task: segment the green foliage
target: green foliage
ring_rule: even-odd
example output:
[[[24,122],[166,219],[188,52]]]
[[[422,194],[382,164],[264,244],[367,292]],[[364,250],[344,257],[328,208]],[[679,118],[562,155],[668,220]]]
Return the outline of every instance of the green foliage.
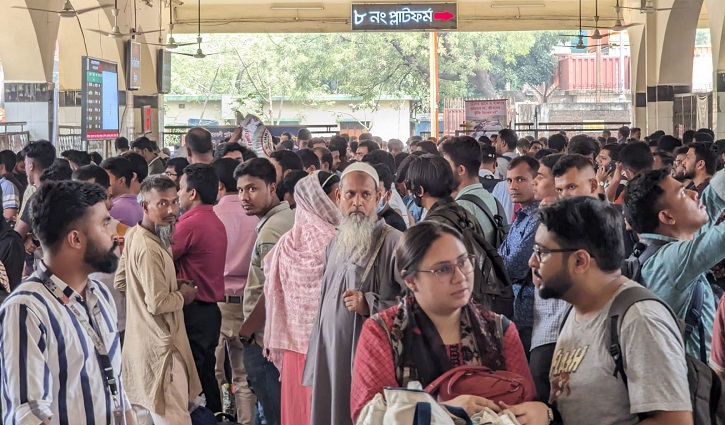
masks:
[[[279,100],[263,111],[270,98],[284,96],[299,100],[309,100],[315,95],[342,94],[361,97],[374,106],[374,100],[382,95],[420,98],[426,105],[428,94],[428,33],[403,33],[276,34],[205,34],[202,47],[205,53],[225,52],[202,59],[174,55],[172,65],[172,93],[177,94],[230,94],[238,96],[240,109],[262,115],[267,120],[274,119]],[[459,97],[496,97],[508,86],[513,90],[519,89],[526,83],[536,85],[552,80],[555,63],[552,48],[561,39],[551,32],[518,32],[480,33],[452,32],[439,35],[439,62],[440,98]],[[187,46],[178,50],[188,53],[195,53],[197,46]],[[194,41],[194,36],[178,36],[179,41]]]

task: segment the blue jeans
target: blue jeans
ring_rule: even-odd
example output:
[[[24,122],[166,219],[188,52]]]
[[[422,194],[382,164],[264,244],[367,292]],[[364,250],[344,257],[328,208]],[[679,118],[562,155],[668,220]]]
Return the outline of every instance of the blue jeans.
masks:
[[[262,408],[265,421],[267,425],[279,425],[280,421],[281,390],[280,375],[278,370],[273,363],[265,358],[261,347],[254,343],[245,346],[244,353],[244,363],[248,378],[251,388]],[[256,423],[260,423],[258,418]]]

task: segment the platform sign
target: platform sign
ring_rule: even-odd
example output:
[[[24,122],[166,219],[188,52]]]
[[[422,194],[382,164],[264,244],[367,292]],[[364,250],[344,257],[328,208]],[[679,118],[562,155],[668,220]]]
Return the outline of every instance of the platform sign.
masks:
[[[387,31],[453,30],[457,29],[457,3],[352,3],[351,19],[352,31]]]
[[[82,63],[81,118],[81,136],[83,140],[103,140],[116,138],[119,134],[119,99],[117,65],[115,63],[83,56]]]
[[[477,138],[483,135],[488,135],[496,133],[502,129],[507,125],[507,111],[508,101],[504,99],[496,100],[465,100],[465,122],[467,133],[473,137]]]

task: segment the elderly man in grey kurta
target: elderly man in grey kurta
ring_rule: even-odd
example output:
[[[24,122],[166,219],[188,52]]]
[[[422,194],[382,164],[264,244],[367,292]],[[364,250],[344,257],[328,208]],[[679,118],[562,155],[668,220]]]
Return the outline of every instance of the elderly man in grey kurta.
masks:
[[[167,176],[158,175],[147,178],[141,186],[139,196],[143,210],[143,220],[127,232],[125,246],[116,275],[115,287],[127,295],[127,314],[126,333],[123,352],[123,376],[126,392],[138,415],[139,425],[191,425],[189,408],[202,391],[186,332],[182,307],[194,300],[197,290],[186,284],[178,285],[170,245],[179,208],[176,186]]]
[[[352,362],[358,337],[364,320],[371,315],[392,305],[402,290],[403,283],[395,267],[394,249],[402,233],[385,224],[384,220],[377,218],[376,207],[382,195],[377,191],[379,179],[375,169],[364,163],[355,163],[346,168],[341,180],[338,201],[343,217],[336,236],[327,248],[326,263],[322,285],[320,309],[312,332],[303,380],[303,384],[312,387],[311,425],[342,425],[351,423],[350,400]]]

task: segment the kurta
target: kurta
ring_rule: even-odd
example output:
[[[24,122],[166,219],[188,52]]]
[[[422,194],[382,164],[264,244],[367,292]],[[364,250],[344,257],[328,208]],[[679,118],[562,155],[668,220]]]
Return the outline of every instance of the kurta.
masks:
[[[353,357],[365,317],[347,310],[343,300],[343,293],[348,289],[353,290],[357,289],[363,292],[370,308],[370,314],[374,314],[395,304],[404,287],[402,279],[397,270],[394,254],[395,247],[403,233],[390,227],[381,219],[376,223],[371,251],[375,248],[384,228],[388,228],[387,234],[366,280],[361,282],[366,266],[375,253],[371,252],[356,263],[342,262],[336,257],[338,252],[336,237],[328,246],[322,285],[320,308],[312,332],[302,384],[312,387],[312,400],[311,425],[338,425],[351,424],[350,397]]]
[[[183,313],[184,299],[179,291],[171,251],[163,246],[159,238],[153,233],[139,225],[129,230],[126,236],[124,250],[119,263],[115,281],[116,288],[126,292],[127,310],[126,332],[123,350],[123,379],[129,401],[162,416],[165,412],[163,383],[172,366],[172,353],[176,350],[183,359],[188,376],[188,387],[189,400],[193,401],[202,391],[186,332]]]

